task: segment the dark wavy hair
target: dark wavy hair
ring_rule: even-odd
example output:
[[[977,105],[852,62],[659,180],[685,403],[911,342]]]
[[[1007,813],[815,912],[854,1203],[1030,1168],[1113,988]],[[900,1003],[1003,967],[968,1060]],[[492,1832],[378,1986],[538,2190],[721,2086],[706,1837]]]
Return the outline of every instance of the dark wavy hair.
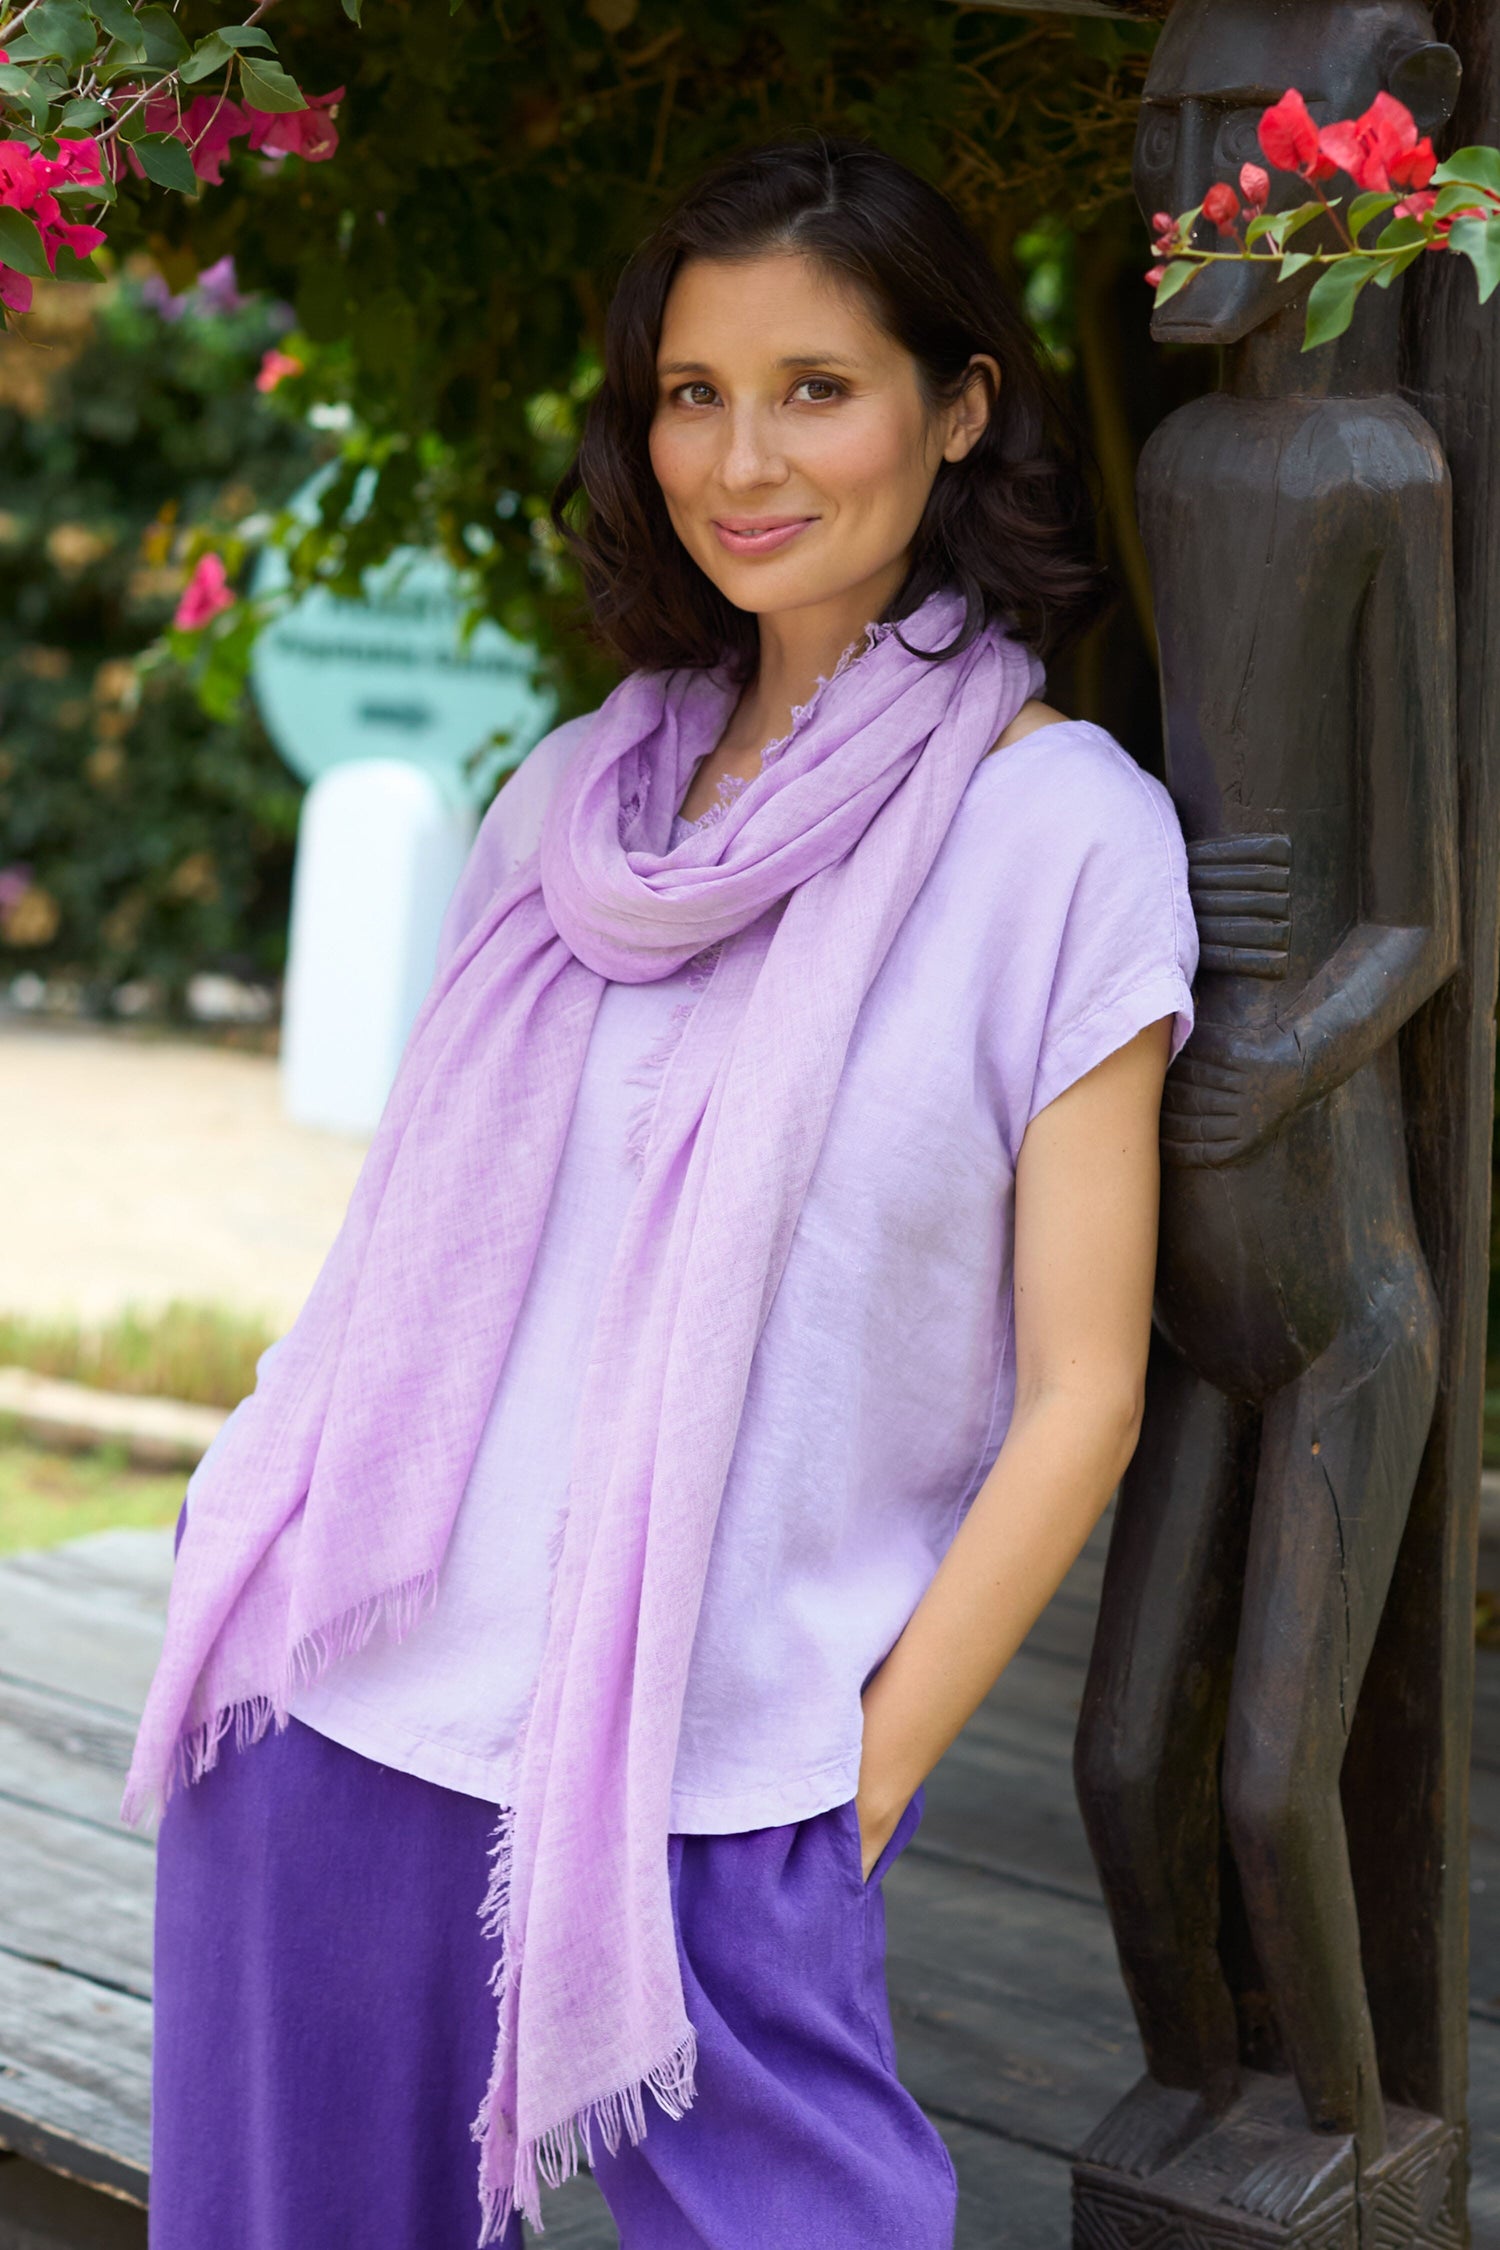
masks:
[[[598,637],[631,669],[727,666],[736,677],[750,677],[758,655],[757,620],[728,601],[681,546],[648,457],[658,399],[657,352],[668,294],[681,264],[692,258],[739,260],[778,250],[800,251],[857,286],[879,323],[915,358],[929,403],[950,402],[962,391],[973,354],[992,356],[1002,373],[987,429],[963,461],[941,465],[914,543],[909,574],[887,616],[904,620],[938,588],[957,589],[967,605],[961,632],[938,656],[955,656],[995,619],[1044,655],[1071,640],[1102,609],[1106,589],[1077,430],[1041,365],[1033,336],[978,240],[939,191],[875,147],[847,140],[802,136],[771,142],[726,162],[689,191],[630,259],[612,302],[606,327],[603,380],[589,407],[580,448],[553,501],[553,521],[578,561]]]

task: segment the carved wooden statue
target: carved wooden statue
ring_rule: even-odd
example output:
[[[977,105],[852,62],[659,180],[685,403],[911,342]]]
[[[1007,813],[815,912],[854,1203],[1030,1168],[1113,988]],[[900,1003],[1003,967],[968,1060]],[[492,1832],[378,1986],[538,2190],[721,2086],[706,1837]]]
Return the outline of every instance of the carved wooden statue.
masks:
[[[1303,355],[1304,284],[1279,284],[1272,266],[1228,265],[1204,272],[1156,320],[1157,336],[1223,345],[1223,386],[1159,428],[1141,465],[1140,513],[1156,586],[1170,783],[1187,835],[1202,948],[1198,1032],[1168,1081],[1158,1314],[1143,1438],[1121,1496],[1077,1754],[1079,1793],[1142,2035],[1149,2072],[1087,2143],[1076,2178],[1080,2242],[1458,2244],[1463,2226],[1458,2134],[1385,2088],[1360,1939],[1362,1873],[1346,1832],[1340,1779],[1434,1421],[1445,1325],[1413,1205],[1400,1034],[1455,972],[1460,935],[1450,481],[1438,438],[1400,392],[1401,288],[1366,292],[1344,340]],[[1294,84],[1323,118],[1357,116],[1384,86],[1440,131],[1458,95],[1460,65],[1417,0],[1179,0],[1154,56],[1136,149],[1142,209],[1183,211],[1256,154],[1260,112]]]

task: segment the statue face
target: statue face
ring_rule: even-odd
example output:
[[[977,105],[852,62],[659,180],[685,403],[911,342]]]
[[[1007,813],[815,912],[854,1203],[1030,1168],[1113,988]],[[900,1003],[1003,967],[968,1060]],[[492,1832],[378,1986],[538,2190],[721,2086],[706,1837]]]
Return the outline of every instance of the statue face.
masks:
[[[1147,219],[1160,210],[1177,214],[1200,203],[1216,180],[1236,183],[1246,161],[1264,164],[1258,138],[1259,117],[1292,86],[1299,88],[1319,125],[1362,113],[1381,89],[1395,40],[1404,33],[1408,46],[1431,36],[1424,12],[1403,0],[1216,0],[1180,0],[1158,44],[1148,76],[1136,145],[1134,175],[1137,195]],[[1281,285],[1269,260],[1264,269],[1241,263],[1205,270],[1152,320],[1159,340],[1230,344],[1262,324],[1311,286],[1306,280]],[[1282,209],[1304,202],[1312,192],[1296,176],[1272,171],[1271,208]],[[1199,222],[1198,247],[1212,247],[1217,238],[1209,222]],[[1325,185],[1330,198],[1350,193],[1351,183],[1341,176]],[[1304,246],[1321,245],[1327,222],[1314,222]]]

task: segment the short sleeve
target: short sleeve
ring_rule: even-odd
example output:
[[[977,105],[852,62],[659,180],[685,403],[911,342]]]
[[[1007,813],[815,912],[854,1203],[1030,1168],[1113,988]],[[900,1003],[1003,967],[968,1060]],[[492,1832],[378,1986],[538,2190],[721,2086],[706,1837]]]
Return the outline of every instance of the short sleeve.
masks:
[[[1053,905],[1054,959],[1038,1042],[1028,1120],[1149,1025],[1173,1016],[1171,1052],[1175,1058],[1191,1032],[1198,942],[1188,889],[1186,850],[1169,793],[1105,734],[1089,729],[1109,755],[1081,763],[1071,795],[1069,850],[1062,856],[1067,878],[1066,893],[1058,892]]]
[[[562,767],[587,731],[594,715],[590,713],[567,721],[544,737],[505,783],[486,812],[447,909],[439,937],[437,968],[442,971],[497,889],[512,876],[538,846],[545,809]]]

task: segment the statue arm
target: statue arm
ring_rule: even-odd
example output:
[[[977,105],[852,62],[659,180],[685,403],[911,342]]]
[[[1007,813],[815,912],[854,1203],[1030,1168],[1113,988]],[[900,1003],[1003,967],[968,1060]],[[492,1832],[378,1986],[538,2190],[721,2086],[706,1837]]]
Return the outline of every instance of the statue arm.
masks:
[[[1164,1155],[1174,1164],[1211,1165],[1234,1162],[1265,1143],[1293,1113],[1334,1091],[1374,1057],[1455,970],[1458,944],[1456,735],[1453,591],[1449,498],[1445,479],[1392,497],[1392,538],[1370,585],[1359,645],[1361,715],[1359,783],[1364,822],[1359,918],[1288,1006],[1268,1026],[1239,1028],[1203,1022],[1169,1077],[1163,1121]]]
[[[1304,988],[1285,1019],[1301,1052],[1304,1102],[1330,1092],[1367,1063],[1454,972],[1458,948],[1456,744],[1453,583],[1446,482],[1408,497],[1365,605],[1361,638],[1361,795],[1366,814],[1360,920]]]

